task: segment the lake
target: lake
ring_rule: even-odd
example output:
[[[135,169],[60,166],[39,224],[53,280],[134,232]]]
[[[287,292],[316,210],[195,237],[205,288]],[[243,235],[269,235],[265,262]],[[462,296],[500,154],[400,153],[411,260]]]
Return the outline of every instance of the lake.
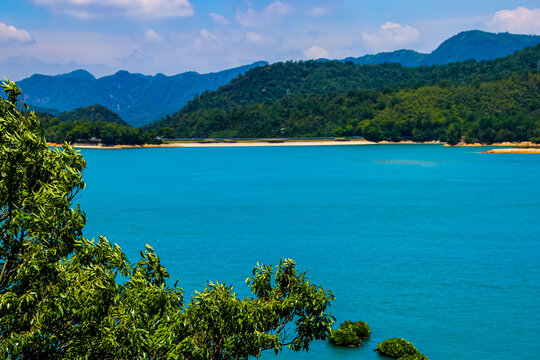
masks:
[[[146,242],[154,247],[174,279],[178,278],[188,297],[211,280],[234,285],[241,296],[249,295],[244,282],[257,262],[276,264],[283,258],[292,258],[313,282],[333,291],[336,298],[330,309],[338,323],[347,320],[365,320],[372,329],[371,339],[358,349],[338,348],[323,342],[314,343],[309,353],[265,353],[262,359],[380,359],[373,351],[379,341],[393,337],[404,337],[432,359],[539,359],[540,348],[540,156],[533,154],[482,154],[487,148],[449,148],[438,145],[384,145],[334,146],[223,148],[167,148],[120,150],[82,150],[88,166],[84,176],[87,186],[78,199],[88,218],[85,236],[90,237],[102,234],[120,245],[133,262]]]

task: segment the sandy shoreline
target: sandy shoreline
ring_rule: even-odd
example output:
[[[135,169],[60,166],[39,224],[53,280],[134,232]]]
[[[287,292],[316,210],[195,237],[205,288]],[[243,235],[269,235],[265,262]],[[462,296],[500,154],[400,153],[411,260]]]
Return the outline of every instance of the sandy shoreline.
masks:
[[[83,144],[73,143],[73,147],[79,149],[101,149],[105,150],[126,149],[151,148],[168,148],[183,147],[187,148],[240,147],[265,147],[288,146],[328,146],[351,145],[417,145],[422,144],[451,146],[441,142],[417,142],[409,141],[391,142],[387,141],[373,142],[365,140],[348,140],[344,139],[314,140],[298,140],[263,139],[259,140],[244,140],[234,141],[230,140],[220,141],[205,140],[201,141],[183,141],[160,144],[128,145],[118,145],[110,146]],[[473,144],[459,144],[454,146],[477,147],[486,146],[505,147],[501,149],[494,149],[486,151],[486,153],[540,153],[540,148],[526,148],[534,144],[529,143],[510,143],[506,142],[486,145],[477,143]],[[54,143],[47,143],[53,147],[62,147],[62,144]]]
[[[182,147],[193,148],[216,147],[249,147],[278,146],[309,146],[332,145],[373,145],[378,143],[362,140],[352,140],[350,141],[288,141],[284,142],[274,141],[258,141],[232,142],[190,141],[179,142],[159,144],[131,145],[122,145],[108,146],[92,145],[72,144],[74,148],[83,149],[122,149],[145,148],[163,148]],[[62,147],[63,144],[49,143],[49,146]]]
[[[540,154],[540,148],[505,148],[501,149],[494,149],[484,152],[487,153],[491,153],[500,154],[504,153],[508,154],[509,153],[530,154]]]
[[[348,145],[376,145],[399,144],[442,144],[438,142],[428,142],[422,143],[409,141],[393,142],[382,141],[380,142],[373,142],[365,140],[297,140],[261,139],[262,140],[218,141],[183,141],[160,144],[128,145],[119,145],[109,146],[81,144],[74,143],[72,146],[78,149],[125,149],[148,148],[163,148],[180,147],[193,148],[216,147],[265,147],[288,146],[325,146]],[[62,147],[62,144],[48,142],[49,146],[56,147]]]
[[[216,142],[188,142],[165,144],[162,145],[174,147],[260,147],[273,146],[271,147],[280,146],[311,146],[344,145],[373,145],[378,143],[362,140],[336,141],[330,140],[328,141],[262,141]]]

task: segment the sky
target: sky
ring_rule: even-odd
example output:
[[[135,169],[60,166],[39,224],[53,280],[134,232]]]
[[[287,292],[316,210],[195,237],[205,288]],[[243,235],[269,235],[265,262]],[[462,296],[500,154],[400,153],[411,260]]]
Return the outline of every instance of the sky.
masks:
[[[203,73],[214,72],[263,60],[270,62],[324,58],[339,59],[401,49],[411,49],[422,52],[431,52],[444,40],[462,31],[477,29],[493,32],[508,32],[520,34],[540,34],[540,5],[538,1],[482,0],[250,0],[0,0],[0,76],[16,81],[37,73],[53,75],[83,68],[100,77],[124,70],[151,75],[158,73],[172,75],[188,71]]]

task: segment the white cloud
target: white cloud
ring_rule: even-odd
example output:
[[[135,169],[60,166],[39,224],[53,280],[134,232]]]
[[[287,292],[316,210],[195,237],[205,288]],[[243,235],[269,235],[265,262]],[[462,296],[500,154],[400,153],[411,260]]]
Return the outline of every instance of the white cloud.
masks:
[[[0,60],[6,57],[10,54],[23,55],[42,60],[51,63],[66,63],[72,61],[81,64],[108,64],[113,67],[118,58],[125,57],[140,45],[138,40],[130,36],[117,34],[110,34],[90,32],[78,32],[68,31],[64,32],[52,31],[34,31],[32,35],[37,41],[31,46],[18,43],[9,44],[10,51],[0,52]]]
[[[321,7],[317,7],[310,9],[307,13],[308,16],[315,17],[319,17],[327,14],[328,13],[328,9]]]
[[[310,59],[314,59],[327,58],[329,54],[329,52],[325,49],[318,46],[313,46],[303,51],[304,55]]]
[[[247,40],[250,42],[255,43],[259,43],[264,39],[263,36],[257,33],[253,32],[248,32],[246,35]]]
[[[250,32],[246,33],[246,38],[249,43],[256,44],[256,45],[268,47],[277,45],[278,41],[276,39],[266,36],[253,32]]]
[[[532,34],[540,34],[540,9],[530,9],[523,7],[518,7],[513,10],[503,10],[496,12],[492,19],[488,23],[488,25],[492,31],[508,31],[513,33]]]
[[[194,45],[197,50],[206,50],[206,51],[210,50],[221,49],[223,46],[223,42],[217,35],[210,31],[206,29],[201,29],[198,36],[195,40]]]
[[[216,13],[208,13],[209,16],[216,24],[221,25],[227,25],[231,22],[224,16]]]
[[[251,8],[244,12],[237,12],[236,20],[242,25],[246,27],[260,27],[269,26],[280,22],[284,16],[292,13],[294,8],[280,1],[275,1],[260,11],[258,12]]]
[[[152,29],[147,29],[145,33],[145,40],[151,42],[159,42],[163,41],[163,39],[161,35]]]
[[[18,29],[13,26],[4,24],[5,23],[0,23],[0,43],[6,43],[10,42],[23,43],[27,44],[35,42],[31,35],[30,35],[28,31],[22,29]]]
[[[202,39],[207,40],[213,42],[220,42],[219,38],[213,33],[207,30],[207,29],[203,29],[200,31],[200,35]]]
[[[282,15],[285,14],[289,14],[292,10],[292,8],[288,5],[280,1],[275,1],[267,6],[264,10],[266,13],[271,14],[278,14]]]
[[[50,7],[54,11],[67,14],[77,18],[90,18],[99,16],[118,15],[141,18],[187,17],[194,15],[194,8],[192,3],[188,0],[31,0],[36,4]]]
[[[386,22],[385,24],[381,25],[377,31],[373,32],[362,32],[361,36],[364,43],[371,48],[377,51],[391,50],[395,50],[396,46],[401,46],[407,44],[413,43],[419,40],[420,34],[418,30],[408,25],[404,26],[396,23]]]

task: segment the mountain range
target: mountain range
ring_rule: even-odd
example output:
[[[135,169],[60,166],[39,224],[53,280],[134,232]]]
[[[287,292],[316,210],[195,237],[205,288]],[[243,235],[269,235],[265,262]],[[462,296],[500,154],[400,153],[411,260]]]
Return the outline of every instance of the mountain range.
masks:
[[[18,82],[25,96],[25,102],[35,110],[54,114],[96,104],[103,105],[116,112],[130,125],[139,126],[147,124],[176,112],[198,95],[220,88],[251,69],[265,67],[269,63],[262,61],[251,64],[211,74],[199,74],[195,72],[188,72],[172,76],[166,76],[162,74],[151,76],[120,71],[115,74],[97,79],[86,70],[77,70],[73,72],[56,76],[34,75]],[[430,54],[419,53],[412,50],[399,50],[394,52],[343,59],[339,61],[361,65],[368,64],[398,63],[406,67],[418,67],[428,65],[437,65],[472,59],[479,61],[493,59],[510,54],[517,50],[540,43],[540,36],[502,33],[497,34],[474,30],[460,33],[446,40]],[[272,79],[274,84],[270,83],[263,90],[269,94],[275,89],[283,86],[275,86],[279,79]],[[256,81],[264,81],[264,75],[256,77]],[[363,81],[369,89],[369,78]],[[294,80],[291,84],[291,89],[298,85]],[[341,84],[335,84],[337,90],[341,89]],[[364,77],[369,77],[369,70]],[[411,81],[406,80],[407,87]],[[375,78],[374,83],[380,83]]]
[[[399,63],[404,66],[410,67],[432,65],[440,65],[472,59],[477,61],[490,60],[505,56],[521,49],[540,43],[540,36],[534,35],[521,35],[506,33],[492,33],[476,30],[472,30],[459,33],[445,41],[431,53],[421,53],[411,50],[407,50],[403,49],[392,52],[384,52],[373,55],[367,55],[355,58],[351,57],[344,59],[340,61],[351,61],[356,64],[364,65],[366,64]]]
[[[262,61],[247,65],[210,74],[199,74],[195,72],[187,72],[172,76],[161,74],[151,76],[130,73],[126,71],[119,71],[113,75],[107,76],[97,79],[90,73],[84,70],[78,70],[65,74],[50,76],[36,74],[17,83],[23,91],[25,102],[32,106],[33,110],[51,113],[55,114],[91,105],[99,104],[117,112],[129,125],[138,126],[149,123],[178,110],[197,94],[216,89],[220,86],[229,82],[234,78],[252,68],[268,64]]]

